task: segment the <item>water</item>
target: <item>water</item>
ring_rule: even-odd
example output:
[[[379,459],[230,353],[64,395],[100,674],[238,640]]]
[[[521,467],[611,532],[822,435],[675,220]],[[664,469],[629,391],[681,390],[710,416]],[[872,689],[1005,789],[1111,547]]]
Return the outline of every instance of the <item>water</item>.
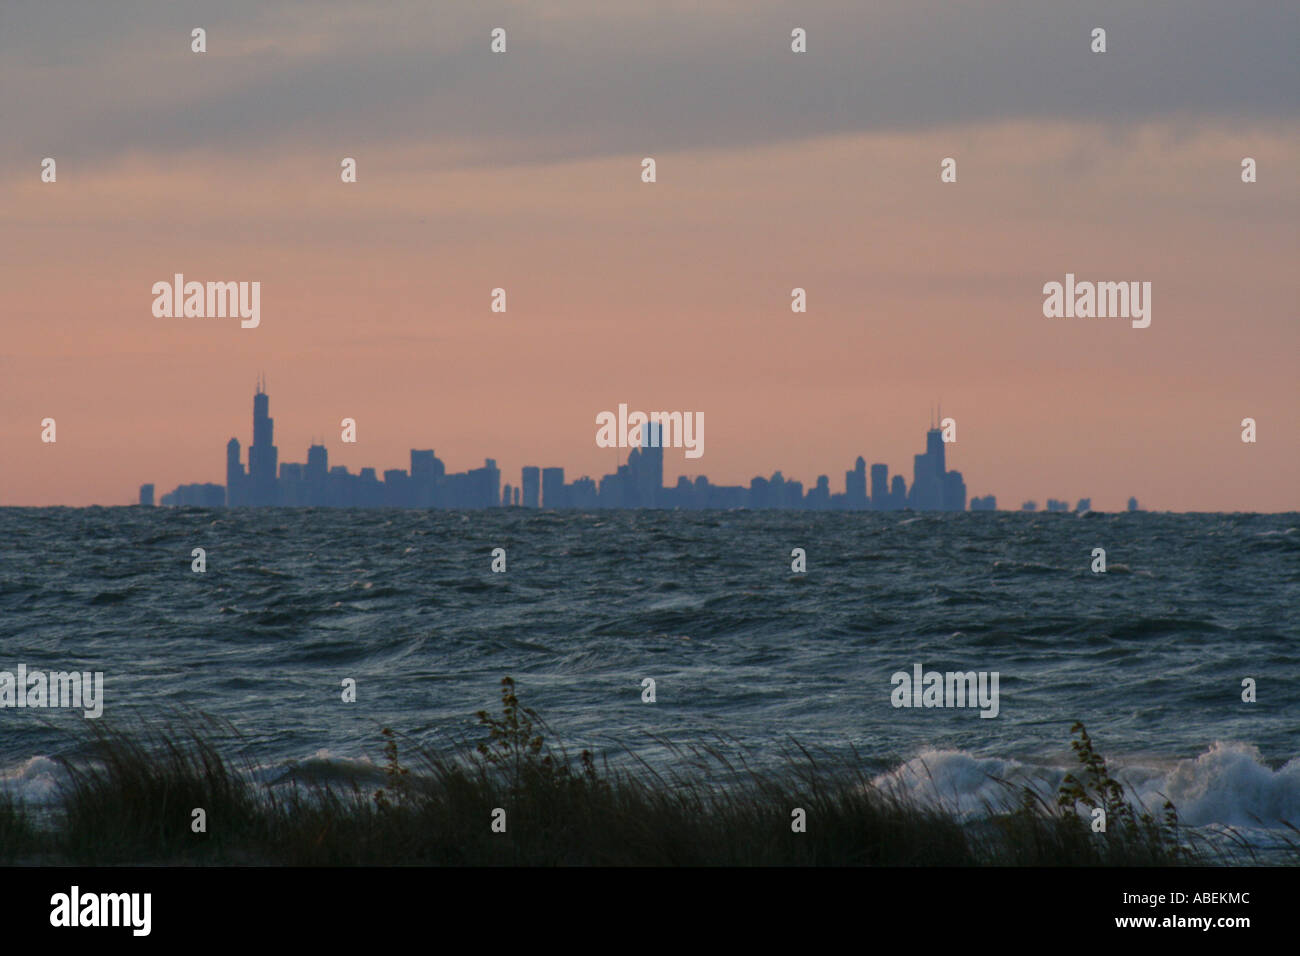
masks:
[[[474,712],[497,709],[500,677],[515,676],[523,702],[536,708],[571,748],[590,747],[619,763],[634,754],[665,768],[678,760],[655,737],[688,746],[725,738],[759,764],[776,761],[790,737],[967,809],[990,792],[989,774],[1057,781],[1070,764],[1069,725],[1081,719],[1108,760],[1145,794],[1167,793],[1190,825],[1232,824],[1282,832],[1281,818],[1300,823],[1300,515],[782,513],[270,510],[0,508],[0,668],[103,671],[106,719],[206,711],[232,721],[266,769],[305,759],[324,765],[380,758],[378,729],[387,725],[431,744],[481,737]],[[0,776],[31,801],[49,800],[58,773],[49,757],[75,749],[85,720],[66,711],[0,709]],[[975,709],[895,709],[890,675],[919,663],[927,670],[998,671],[1000,714],[984,720]],[[1094,547],[1107,549],[1108,574],[1090,572]],[[808,573],[790,573],[794,547],[807,549]],[[507,549],[507,573],[489,570],[496,546]],[[207,572],[191,572],[191,550],[206,548]],[[1258,703],[1240,700],[1245,677],[1258,682]],[[344,678],[357,680],[357,703],[340,700]],[[643,703],[641,681],[655,679],[657,703]]]

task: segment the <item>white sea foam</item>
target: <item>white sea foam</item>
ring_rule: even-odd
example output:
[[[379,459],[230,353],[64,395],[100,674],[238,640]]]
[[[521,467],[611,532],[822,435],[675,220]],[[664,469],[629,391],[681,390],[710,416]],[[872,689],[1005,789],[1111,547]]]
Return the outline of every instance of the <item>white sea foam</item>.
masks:
[[[0,770],[0,790],[11,795],[17,800],[29,806],[49,806],[56,802],[58,785],[65,772],[56,761],[46,756],[37,755],[16,766]]]
[[[1300,826],[1300,756],[1274,770],[1263,762],[1255,745],[1216,741],[1202,755],[1161,767],[1110,762],[1111,773],[1132,789],[1141,806],[1159,812],[1167,797],[1175,806],[1182,824],[1195,827],[1228,826],[1257,833],[1269,831],[1290,833],[1284,820]],[[893,770],[877,776],[873,783],[891,793],[971,819],[1015,805],[1021,787],[1029,787],[1054,806],[1057,790],[1068,768],[1036,765],[1008,758],[978,756],[964,751],[927,749]],[[261,765],[253,773],[260,782],[283,784],[294,778],[301,784],[339,782],[355,778],[370,783],[383,780],[383,768],[370,760],[347,757],[323,750],[293,764]],[[57,802],[59,781],[65,776],[62,767],[50,757],[39,755],[0,771],[0,788],[31,807],[51,807]]]
[[[1275,770],[1263,763],[1258,749],[1250,744],[1216,742],[1198,757],[1176,761],[1171,768],[1110,763],[1111,774],[1130,787],[1140,806],[1159,812],[1166,798],[1173,803],[1183,824],[1198,827],[1216,825],[1285,830],[1287,821],[1300,826],[1300,757]],[[1009,759],[977,756],[963,751],[930,749],[922,752],[899,767],[876,778],[875,784],[896,794],[970,818],[1013,805],[1021,787],[1028,786],[1052,804],[1066,768],[1036,766]]]
[[[1183,822],[1196,826],[1217,823],[1233,826],[1280,826],[1284,820],[1300,825],[1300,758],[1293,758],[1276,771],[1261,763],[1258,748],[1245,744],[1215,742],[1209,750],[1194,760],[1182,760],[1163,780],[1159,789],[1176,807]]]

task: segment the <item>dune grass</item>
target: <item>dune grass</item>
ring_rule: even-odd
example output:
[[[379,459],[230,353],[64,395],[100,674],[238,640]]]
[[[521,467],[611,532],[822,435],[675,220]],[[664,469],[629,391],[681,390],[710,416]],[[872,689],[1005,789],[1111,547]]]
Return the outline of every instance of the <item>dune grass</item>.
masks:
[[[37,852],[40,846],[40,836],[20,802],[9,792],[0,789],[0,862],[10,862],[16,859],[29,857]]]
[[[1159,815],[1133,810],[1081,724],[1073,727],[1080,772],[1066,777],[1054,804],[1029,790],[1006,785],[1007,801],[972,822],[877,787],[860,770],[830,766],[800,748],[775,772],[738,767],[715,748],[679,753],[684,771],[664,774],[641,762],[634,771],[612,770],[586,750],[574,757],[545,739],[549,729],[535,712],[519,703],[512,679],[502,680],[501,714],[478,713],[486,738],[473,749],[443,754],[382,729],[382,784],[322,782],[303,776],[269,786],[255,781],[247,757],[223,755],[212,742],[217,727],[203,720],[152,732],[92,728],[88,759],[65,759],[66,779],[52,824],[41,828],[13,798],[0,796],[0,858],[8,863],[310,865],[526,865],[758,866],[1095,865],[1146,866],[1234,862],[1189,840],[1170,805]],[[1107,832],[1092,832],[1091,807],[1106,810]],[[494,810],[504,810],[504,833],[493,829]],[[802,810],[807,827],[796,833],[795,810]],[[204,810],[206,829],[196,826],[195,808]]]

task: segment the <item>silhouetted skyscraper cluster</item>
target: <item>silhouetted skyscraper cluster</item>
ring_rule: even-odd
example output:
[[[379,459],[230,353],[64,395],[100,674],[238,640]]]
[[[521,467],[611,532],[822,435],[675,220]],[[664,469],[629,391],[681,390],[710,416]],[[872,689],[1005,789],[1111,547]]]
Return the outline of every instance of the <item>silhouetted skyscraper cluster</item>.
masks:
[[[931,427],[926,433],[926,452],[914,456],[912,489],[908,497],[908,506],[915,510],[930,511],[966,511],[966,488],[960,472],[945,470],[945,446],[940,429]]]
[[[369,467],[354,476],[344,466],[329,467],[327,448],[315,443],[308,448],[306,463],[279,463],[265,382],[260,379],[254,395],[253,440],[244,466],[239,440],[231,437],[226,447],[226,485],[183,485],[161,498],[163,505],[330,507],[383,507],[473,509],[515,505],[530,508],[618,508],[868,510],[966,511],[966,487],[960,472],[947,470],[941,429],[927,430],[925,451],[914,457],[911,489],[901,475],[890,476],[886,464],[870,465],[861,456],[845,474],[845,492],[832,494],[828,477],[822,474],[810,489],[776,471],[770,478],[754,477],[747,486],[717,486],[705,476],[679,478],[672,488],[663,485],[664,461],[661,425],[649,422],[641,427],[641,447],[631,449],[626,463],[596,482],[585,476],[566,483],[564,468],[525,466],[518,486],[503,485],[494,459],[486,459],[484,467],[450,475],[432,449],[410,451],[410,470],[388,469],[381,478]],[[991,495],[971,501],[971,510],[996,510],[996,498]],[[142,486],[141,504],[152,500],[152,486]],[[1052,500],[1048,508],[1064,508],[1064,504]]]

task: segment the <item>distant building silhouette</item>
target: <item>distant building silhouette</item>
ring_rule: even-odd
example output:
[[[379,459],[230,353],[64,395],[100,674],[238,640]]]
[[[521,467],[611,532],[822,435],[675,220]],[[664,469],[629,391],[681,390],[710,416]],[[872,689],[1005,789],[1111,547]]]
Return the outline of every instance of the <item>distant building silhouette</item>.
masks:
[[[248,504],[256,506],[270,506],[278,503],[278,451],[273,443],[274,421],[269,415],[269,397],[265,391],[265,383],[260,379],[254,397],[253,442],[249,449],[248,482]]]
[[[902,510],[907,507],[907,494],[905,480],[902,475],[894,475],[891,480],[891,487],[889,499],[890,503],[889,510]]]
[[[831,506],[831,496],[829,486],[829,477],[821,474],[813,488],[808,491],[804,504],[808,508],[814,510],[829,510]],[[852,475],[853,471],[846,474]]]
[[[966,511],[966,488],[960,472],[946,470],[945,457],[945,446],[941,429],[932,427],[927,432],[925,453],[914,456],[913,482],[908,502],[912,509],[924,511]]]
[[[642,425],[639,447],[630,448],[626,462],[598,480],[584,476],[567,483],[563,467],[524,466],[519,484],[504,484],[494,459],[486,459],[483,467],[450,474],[432,449],[410,449],[410,470],[388,469],[380,476],[368,466],[353,476],[344,465],[330,468],[328,450],[322,444],[309,445],[305,463],[279,462],[265,379],[259,378],[253,400],[253,435],[245,466],[239,440],[232,437],[226,445],[225,485],[182,485],[160,499],[163,505],[330,507],[373,507],[475,509],[517,505],[529,508],[618,508],[879,510],[965,511],[968,493],[961,472],[947,470],[942,430],[932,426],[926,432],[925,452],[914,456],[912,486],[882,463],[869,466],[861,455],[845,473],[844,493],[832,493],[828,476],[821,474],[806,492],[800,480],[787,479],[779,469],[766,478],[756,475],[747,486],[714,486],[705,475],[679,477],[673,487],[664,487],[663,427],[656,421]],[[996,510],[995,495],[972,499],[970,510]],[[1050,500],[1050,510],[1067,510],[1065,503]],[[1036,503],[1027,501],[1022,510],[1036,510]],[[141,487],[141,504],[146,496],[147,485]]]
[[[663,487],[664,455],[662,444],[662,426],[657,423],[647,423],[642,426],[641,444],[638,468],[635,477],[636,507],[652,508],[660,505],[659,496]]]
[[[542,470],[541,476],[542,494],[542,506],[550,509],[569,508],[567,495],[564,484],[564,469],[559,467],[549,467]]]
[[[540,504],[540,469],[535,466],[525,466],[522,470],[522,506],[528,508],[538,508]]]
[[[864,458],[860,456],[856,459],[854,469],[845,473],[845,483],[844,506],[847,510],[863,510],[868,507],[866,462]]]
[[[226,504],[233,507],[245,504],[245,472],[241,460],[241,447],[239,441],[233,437],[227,442],[226,467]]]
[[[892,510],[888,478],[888,466],[884,464],[873,464],[870,469],[871,479],[871,485],[870,500],[873,510],[885,511]]]
[[[225,490],[222,485],[214,484],[189,484],[179,486],[172,492],[163,496],[160,503],[164,506],[190,506],[212,508],[223,506],[225,499]]]
[[[154,498],[155,487],[153,483],[141,485],[139,491],[139,505],[145,507],[153,507],[155,503]]]

